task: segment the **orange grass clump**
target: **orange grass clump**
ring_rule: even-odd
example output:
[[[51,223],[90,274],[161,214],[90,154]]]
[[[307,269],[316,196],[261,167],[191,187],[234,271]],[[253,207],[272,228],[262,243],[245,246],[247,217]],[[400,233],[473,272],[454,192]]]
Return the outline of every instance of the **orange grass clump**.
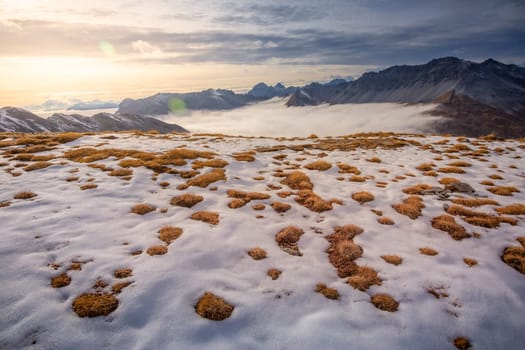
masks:
[[[192,167],[195,171],[204,167],[219,168],[223,168],[230,164],[226,161],[221,159],[210,159],[212,160],[201,161],[197,160],[192,163]]]
[[[399,304],[396,300],[389,295],[384,293],[380,293],[373,295],[371,298],[371,303],[378,309],[383,311],[394,312],[398,310]]]
[[[361,171],[357,168],[353,166],[343,163],[337,163],[338,168],[340,169],[339,172],[343,174],[348,173],[356,175],[360,175],[361,173]]]
[[[233,154],[234,159],[238,161],[252,162],[255,161],[255,156],[254,158],[255,152],[251,151],[247,151],[249,152],[241,152]]]
[[[105,293],[88,293],[78,296],[73,302],[72,307],[74,312],[80,317],[90,317],[105,316],[117,309],[119,303],[117,298],[111,294]]]
[[[285,179],[283,179],[280,183],[288,186],[294,190],[310,190],[313,188],[313,184],[311,182],[309,177],[304,173],[300,171],[295,171],[285,175]]]
[[[413,186],[405,188],[402,191],[407,194],[416,195],[416,194],[421,195],[425,192],[424,191],[429,189],[433,186],[431,186],[427,184],[418,184]]]
[[[322,160],[320,160],[304,165],[303,167],[307,169],[312,170],[325,171],[331,168],[332,166],[331,164],[327,162]]]
[[[515,247],[513,246],[505,248],[502,257],[502,261],[519,272],[525,274],[525,247]]]
[[[418,218],[418,217],[422,215],[422,210],[425,206],[421,197],[415,196],[411,196],[405,199],[404,199],[402,203],[395,204],[391,206],[397,211],[397,212],[410,218],[414,220]]]
[[[132,276],[132,269],[128,268],[124,268],[122,269],[118,269],[114,271],[114,277],[117,278],[121,279],[126,278]]]
[[[158,238],[162,241],[166,243],[168,245],[173,241],[180,237],[182,235],[183,231],[182,229],[178,227],[168,226],[164,226],[158,231],[159,235]]]
[[[253,200],[263,200],[268,199],[271,197],[269,194],[257,192],[247,192],[236,190],[231,189],[227,191],[227,193],[228,197],[232,198],[241,199],[245,201],[245,202],[249,202]]]
[[[447,164],[448,166],[457,167],[471,167],[472,165],[471,163],[464,161],[455,161]]]
[[[361,291],[365,291],[373,285],[381,285],[382,281],[375,270],[369,267],[365,266],[359,266],[357,270],[353,275],[349,277],[347,283],[352,286],[352,287]]]
[[[291,209],[291,205],[286,203],[278,202],[273,202],[271,205],[275,212],[276,211],[278,213],[282,213],[286,212]]]
[[[275,239],[280,249],[289,254],[295,256],[303,256],[298,247],[298,242],[300,238],[304,233],[303,230],[295,226],[288,226],[279,231],[276,235]]]
[[[425,172],[430,171],[432,170],[435,165],[436,164],[430,163],[422,163],[416,167],[417,170]]]
[[[282,272],[281,270],[274,268],[272,268],[267,271],[267,276],[268,276],[273,280],[274,280],[278,279]]]
[[[443,185],[447,185],[461,182],[458,179],[449,177],[447,177],[440,179],[438,182]]]
[[[85,190],[97,188],[98,186],[97,184],[91,183],[86,183],[88,184],[81,185],[80,188],[81,190]]]
[[[486,198],[454,198],[456,199],[452,199],[452,203],[464,206],[471,207],[477,207],[485,205],[498,205],[500,204],[496,201],[492,199]]]
[[[46,168],[55,164],[45,161],[39,161],[41,162],[36,162],[24,167],[23,169],[26,171],[32,171]]]
[[[252,209],[258,211],[264,210],[267,207],[263,204],[254,204],[253,206],[252,204]]]
[[[208,223],[212,225],[217,225],[219,222],[219,214],[215,212],[205,211],[194,212],[190,217],[190,219],[195,220],[202,221]]]
[[[255,260],[261,260],[266,258],[267,256],[267,254],[265,250],[259,247],[256,247],[251,249],[247,252],[249,256],[253,258]]]
[[[491,187],[487,188],[488,191],[494,194],[504,196],[512,196],[513,194],[513,192],[520,192],[516,187],[510,186],[493,186],[495,187]]]
[[[363,204],[374,200],[374,198],[373,194],[370,193],[365,191],[360,191],[362,192],[357,192],[353,193],[351,197],[356,201],[362,205]]]
[[[71,277],[69,277],[66,273],[62,273],[59,275],[55,276],[51,278],[51,282],[50,283],[53,288],[61,288],[66,286],[70,284],[71,282]]]
[[[236,209],[242,207],[247,204],[247,202],[241,199],[234,198],[228,203],[228,207],[232,209]]]
[[[447,167],[443,167],[438,169],[438,172],[447,173],[453,173],[460,174],[464,174],[465,172],[462,168],[458,167],[449,166]]]
[[[19,192],[15,194],[13,198],[16,199],[29,199],[33,198],[37,196],[37,194],[32,192],[26,191],[22,191],[24,192]]]
[[[339,299],[339,294],[337,290],[337,289],[332,288],[328,287],[324,284],[320,283],[318,283],[315,288],[315,292],[319,293],[326,297],[328,299],[336,300]]]
[[[185,189],[191,186],[195,186],[205,188],[212,183],[223,180],[226,180],[225,171],[222,169],[214,169],[207,173],[202,174],[191,179],[187,183],[183,185],[179,185],[176,189]]]
[[[494,210],[500,214],[511,215],[525,215],[525,205],[515,203],[517,204],[511,204],[503,207],[497,208]]]
[[[119,168],[111,171],[108,175],[111,176],[116,176],[120,177],[129,176],[133,174],[133,172],[131,169]]]
[[[326,201],[310,190],[300,190],[294,200],[301,205],[314,212],[322,212],[332,210],[332,203],[337,203],[341,204],[341,202],[337,200]]]
[[[366,178],[362,176],[352,175],[349,179],[349,181],[354,182],[365,182],[366,180]]]
[[[358,268],[357,264],[353,261],[361,256],[363,251],[361,247],[353,242],[352,240],[344,239],[333,241],[327,251],[329,255],[329,260],[332,265],[337,269],[338,276],[342,278],[348,277],[352,275],[357,272]]]
[[[128,281],[121,281],[123,282],[118,282],[114,284],[111,288],[112,292],[115,294],[120,294],[124,288],[125,288],[133,283],[134,282]]]
[[[146,251],[146,253],[151,256],[159,255],[163,255],[167,253],[168,252],[168,248],[166,246],[158,245],[157,245],[149,247]]]
[[[234,309],[234,306],[225,301],[223,298],[217,296],[210,292],[205,292],[201,297],[195,306],[195,310],[198,315],[204,318],[215,321],[221,321],[225,319],[230,317]]]
[[[374,163],[381,163],[381,159],[377,157],[373,157],[369,159],[366,159],[366,161]]]
[[[156,207],[152,206],[154,205],[146,204],[136,204],[138,205],[134,205],[131,209],[131,213],[134,213],[140,215],[144,215],[156,210]]]
[[[396,255],[382,255],[381,258],[386,262],[393,265],[397,265],[396,266],[401,264],[403,260],[402,257],[400,257]]]
[[[171,205],[184,207],[189,208],[190,208],[204,200],[203,196],[199,195],[191,194],[187,193],[189,194],[183,194],[179,196],[173,197],[170,202]]]
[[[462,350],[467,350],[472,347],[469,340],[463,337],[458,337],[454,339],[454,345],[457,349]]]
[[[458,224],[452,216],[446,215],[442,215],[432,218],[431,223],[432,227],[437,229],[443,231],[447,232],[454,240],[461,240],[465,238],[469,238],[472,236],[467,233],[464,227]]]
[[[435,250],[431,248],[427,247],[422,247],[424,248],[419,248],[420,253],[423,255],[433,256],[438,255],[438,252]]]
[[[377,218],[378,223],[379,223],[383,225],[394,225],[395,223],[391,218],[384,216],[382,216]]]
[[[472,267],[478,264],[478,263],[475,259],[471,258],[464,257],[463,259],[464,263],[470,267]]]

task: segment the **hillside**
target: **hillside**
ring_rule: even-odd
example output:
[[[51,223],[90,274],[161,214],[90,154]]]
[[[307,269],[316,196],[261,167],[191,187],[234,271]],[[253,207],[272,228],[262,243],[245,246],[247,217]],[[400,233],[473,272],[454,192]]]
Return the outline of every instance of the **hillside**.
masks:
[[[85,349],[135,348],[212,349],[467,349],[520,349],[525,342],[525,299],[525,204],[524,141],[378,133],[321,138],[232,137],[218,134],[153,134],[137,132],[133,133],[61,134],[0,134],[0,255],[2,290],[0,294],[0,348]]]

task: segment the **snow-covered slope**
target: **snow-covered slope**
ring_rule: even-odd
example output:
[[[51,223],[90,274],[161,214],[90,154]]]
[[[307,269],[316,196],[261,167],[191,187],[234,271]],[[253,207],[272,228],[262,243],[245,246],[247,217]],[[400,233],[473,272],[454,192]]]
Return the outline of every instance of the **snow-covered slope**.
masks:
[[[0,266],[0,348],[86,349],[454,349],[454,341],[464,337],[476,349],[521,349],[525,341],[525,275],[501,261],[505,247],[516,247],[515,265],[523,264],[525,252],[517,238],[525,236],[525,215],[497,214],[510,204],[525,204],[524,166],[525,146],[523,142],[384,134],[323,138],[244,138],[204,135],[96,134],[73,140],[48,135],[37,139],[42,145],[70,141],[31,155],[31,140],[0,134]],[[118,299],[118,307],[106,316],[80,319],[72,307],[85,292]],[[198,316],[194,307],[206,290],[222,298],[234,308],[229,318],[217,322]],[[373,284],[356,290],[335,268],[350,268],[354,265],[372,275]],[[411,219],[399,204],[411,194],[419,192],[421,216]],[[400,304],[396,312],[383,311],[372,304],[378,293],[387,293]],[[443,179],[453,177],[473,187],[474,193],[445,192]],[[296,226],[304,232],[297,240],[283,241],[277,233],[289,226]],[[449,214],[447,225],[436,226],[468,237],[457,241],[431,223],[434,218]],[[191,208],[177,205],[173,198],[187,193],[203,197]],[[181,229],[169,245],[159,239],[159,230],[167,225]],[[202,210],[219,214],[215,225],[190,218]],[[339,297],[333,300],[315,292],[318,283],[338,290]],[[458,209],[453,202],[466,203],[466,199],[492,201],[478,207]],[[255,261],[246,253],[255,246],[266,250],[267,258]],[[136,204],[150,204],[154,210],[142,216],[131,212]],[[386,262],[384,254],[403,258],[399,266]],[[352,283],[368,280],[351,268]],[[283,272],[275,281],[266,274],[273,267]],[[132,282],[119,293],[111,291],[119,282]],[[420,248],[433,248],[438,255],[421,255]],[[147,250],[155,245],[164,255],[150,255]],[[368,192],[374,198],[366,203],[358,192]],[[317,288],[328,296],[337,297],[332,289]],[[409,187],[421,184],[438,187],[434,189]],[[298,248],[301,256],[288,254]]]

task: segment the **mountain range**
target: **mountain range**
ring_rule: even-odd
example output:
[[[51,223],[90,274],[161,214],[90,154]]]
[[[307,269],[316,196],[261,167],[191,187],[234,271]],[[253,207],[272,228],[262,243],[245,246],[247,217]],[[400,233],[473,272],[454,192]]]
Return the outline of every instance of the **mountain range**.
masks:
[[[246,93],[238,93],[224,89],[208,89],[200,92],[184,93],[159,93],[152,96],[138,99],[125,98],[120,104],[116,114],[101,113],[90,118],[79,115],[56,114],[46,120],[18,108],[7,107],[0,110],[0,130],[20,131],[67,130],[88,131],[136,129],[156,129],[162,132],[175,130],[182,131],[181,126],[164,123],[146,116],[183,113],[193,110],[229,110],[277,97],[286,98],[285,106],[296,107],[324,104],[369,103],[432,104],[436,106],[427,114],[441,117],[432,127],[433,132],[472,136],[494,134],[501,137],[525,137],[525,68],[501,63],[491,59],[478,63],[453,57],[445,57],[432,60],[426,64],[393,66],[377,72],[368,72],[355,80],[335,79],[327,83],[314,83],[301,87],[287,87],[280,83],[273,86],[260,82]]]

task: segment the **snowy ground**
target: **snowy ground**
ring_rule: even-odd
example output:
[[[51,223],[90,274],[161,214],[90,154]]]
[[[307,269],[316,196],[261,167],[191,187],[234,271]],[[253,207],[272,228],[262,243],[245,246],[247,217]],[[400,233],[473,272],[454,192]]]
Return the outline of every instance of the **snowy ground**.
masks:
[[[454,338],[466,337],[475,349],[521,349],[525,341],[525,276],[501,261],[504,247],[521,245],[516,239],[525,235],[525,215],[509,215],[518,220],[516,225],[502,223],[498,229],[470,225],[457,215],[454,219],[477,237],[458,241],[430,225],[433,217],[444,214],[444,202],[434,195],[422,196],[426,207],[415,221],[391,208],[407,196],[401,189],[421,183],[437,186],[443,177],[454,177],[473,186],[479,196],[495,199],[502,206],[525,202],[524,141],[460,140],[435,136],[398,136],[421,144],[392,149],[322,150],[315,146],[321,139],[238,138],[188,135],[137,135],[120,133],[109,139],[107,134],[85,136],[37,155],[55,155],[51,167],[27,172],[16,166],[23,161],[0,157],[0,249],[0,349],[26,348],[39,349],[444,349],[454,349]],[[87,146],[162,152],[178,147],[215,152],[215,158],[227,160],[226,178],[204,188],[192,186],[182,191],[175,188],[188,180],[166,172],[152,178],[153,171],[144,167],[133,168],[132,178],[127,180],[63,157],[64,151]],[[353,239],[364,251],[355,263],[375,269],[383,282],[364,291],[353,289],[328,261],[326,236],[337,226],[356,224],[365,230]],[[119,307],[107,316],[80,319],[72,310],[72,304],[77,295],[95,291],[93,284],[100,279],[110,284],[103,291],[110,292],[112,284],[121,281],[112,275],[116,269],[132,268],[131,284],[118,295]],[[294,191],[280,183],[279,168],[288,173],[296,168],[309,176],[315,193],[325,200],[339,198],[343,204],[334,204],[332,210],[318,213],[296,203],[294,194],[283,199],[276,194],[281,191]],[[196,315],[194,305],[206,290],[218,295],[235,307],[230,319],[214,322]],[[289,224],[305,230],[298,243],[303,256],[291,256],[279,248],[274,236]],[[149,246],[163,244],[156,233],[164,225],[180,226],[184,233],[169,245],[166,255],[151,256],[145,253]],[[238,209],[229,208],[228,189],[269,193],[271,199],[255,200]],[[313,147],[256,152],[254,162],[236,161],[234,153],[277,145],[294,146],[307,144]],[[375,293],[388,293],[400,303],[397,312],[380,311],[369,300]],[[205,200],[190,208],[169,205],[171,198],[184,193],[201,194]],[[503,186],[515,186],[521,191],[509,196],[494,195],[480,182],[488,180]],[[189,219],[191,214],[203,209],[219,213],[220,221],[216,226]],[[348,181],[352,174],[339,174],[338,161],[358,167],[366,182]],[[461,152],[445,153],[452,145],[461,143],[473,150],[486,149],[487,153],[474,159]],[[471,162],[463,174],[448,174],[437,171],[455,160]],[[314,291],[318,282],[339,290],[339,300],[331,300]],[[64,271],[72,278],[69,286],[52,288],[50,280]],[[130,213],[132,206],[147,202],[158,209],[145,215]],[[376,199],[361,205],[350,197],[359,190],[372,193]],[[320,159],[333,165],[327,171],[309,170],[302,166]],[[262,247],[269,256],[256,262],[246,252],[253,247]],[[415,167],[431,161],[438,176],[425,176]],[[291,210],[278,215],[269,204],[278,201],[292,205]],[[396,224],[380,224],[371,209],[380,210]],[[389,264],[379,257],[386,254],[403,257],[401,265]],[[12,199],[19,191],[33,191],[37,196],[30,199]],[[265,274],[270,267],[282,270],[280,277],[274,281]],[[118,169],[118,160],[111,158],[94,162]],[[471,210],[495,214],[496,205],[485,205]],[[431,247],[440,253],[435,256],[421,255],[420,247]],[[463,262],[465,256],[479,262],[471,268]],[[81,270],[67,270],[73,261],[81,262]],[[80,187],[90,181],[98,187],[81,191]],[[436,298],[428,290],[436,290],[448,295]],[[252,210],[252,204],[266,204],[262,211]],[[190,171],[192,162],[175,168]],[[0,152],[25,146],[0,147]],[[163,181],[170,182],[166,189],[158,185]],[[487,178],[493,174],[500,175],[500,180]],[[366,161],[378,156],[380,163]],[[138,250],[145,251],[137,256],[129,254]],[[288,156],[282,160],[272,158],[278,155]]]

